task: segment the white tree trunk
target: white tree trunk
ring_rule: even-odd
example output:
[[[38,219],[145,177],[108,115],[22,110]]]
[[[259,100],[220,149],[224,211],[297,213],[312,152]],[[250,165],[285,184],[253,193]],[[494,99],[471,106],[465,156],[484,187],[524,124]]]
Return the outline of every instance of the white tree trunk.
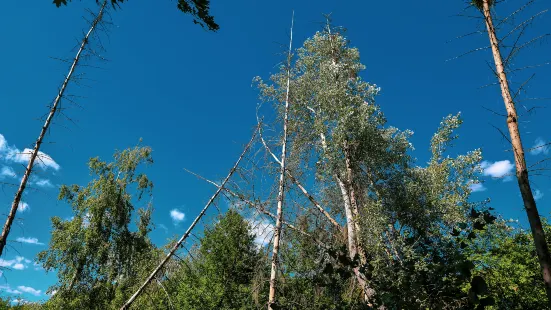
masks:
[[[286,151],[288,135],[289,96],[292,49],[292,40],[294,16],[294,11],[291,26],[288,59],[287,66],[288,64],[287,73],[288,73],[284,115],[283,126],[283,130],[282,147],[280,163],[280,176],[279,180],[277,204],[276,224],[274,230],[273,244],[271,266],[270,283],[268,305],[268,309],[273,310],[272,306],[275,302],[275,298],[277,285],[277,275],[279,264],[279,250],[283,217],[283,206],[285,190],[286,162]]]

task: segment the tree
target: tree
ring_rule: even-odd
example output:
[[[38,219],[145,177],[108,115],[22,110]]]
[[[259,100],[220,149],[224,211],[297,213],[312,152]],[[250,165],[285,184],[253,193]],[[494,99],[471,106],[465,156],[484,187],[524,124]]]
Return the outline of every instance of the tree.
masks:
[[[192,15],[194,19],[193,20],[194,23],[199,25],[204,28],[208,28],[208,30],[215,31],[219,29],[219,25],[214,22],[214,17],[210,15],[210,0],[178,0],[177,8],[184,13]],[[54,0],[53,2],[58,8],[62,5],[67,5],[67,0]],[[112,5],[117,6],[125,0],[110,0]],[[95,1],[99,3],[99,0]]]
[[[73,210],[73,218],[64,220],[58,217],[52,217],[53,230],[48,249],[38,254],[38,259],[46,271],[57,270],[58,283],[48,290],[57,292],[48,303],[52,306],[59,306],[65,309],[108,309],[118,290],[130,287],[137,282],[136,275],[144,267],[143,262],[156,258],[154,247],[147,236],[151,228],[150,222],[152,209],[150,205],[136,210],[136,206],[154,186],[146,175],[137,170],[144,164],[152,164],[151,148],[137,146],[115,153],[113,162],[107,163],[96,157],[89,160],[90,172],[97,177],[86,186],[72,185],[63,185],[60,190],[59,199],[68,202]],[[137,231],[131,231],[130,226],[132,219],[137,217]]]
[[[545,234],[535,200],[531,189],[527,165],[526,162],[518,124],[519,117],[517,113],[514,100],[509,87],[509,83],[505,69],[500,47],[500,40],[498,40],[492,17],[491,7],[495,5],[495,0],[473,0],[471,3],[483,14],[496,69],[495,73],[501,89],[501,92],[507,114],[506,122],[508,128],[516,166],[516,176],[533,237],[538,258],[541,268],[545,287],[549,304],[551,305],[551,257],[546,240]]]
[[[482,276],[487,281],[489,294],[496,301],[495,308],[487,309],[550,309],[547,303],[545,289],[540,285],[542,278],[539,263],[531,233],[520,228],[511,221],[500,219],[495,224],[489,227],[482,233],[478,241],[470,246],[470,258],[476,266],[472,273]],[[551,225],[544,219],[543,226],[548,236],[551,231]]]
[[[471,290],[475,296],[472,301],[462,287],[471,283],[473,266],[464,249],[465,242],[476,237],[475,227],[487,225],[480,217],[484,215],[492,222],[492,216],[483,204],[469,202],[470,186],[477,181],[481,154],[479,150],[452,158],[445,154],[455,137],[454,132],[461,123],[459,116],[446,117],[431,142],[432,160],[423,167],[418,166],[411,156],[412,146],[408,140],[411,133],[388,126],[384,115],[374,101],[379,87],[361,80],[360,74],[364,67],[360,61],[359,53],[343,35],[343,29],[329,26],[306,41],[297,53],[297,59],[291,70],[289,130],[290,152],[289,158],[291,175],[301,175],[305,180],[315,179],[316,192],[321,194],[325,209],[344,221],[344,240],[338,235],[329,232],[329,240],[316,243],[328,245],[317,248],[317,266],[328,266],[322,269],[312,270],[310,276],[316,273],[325,284],[337,281],[350,281],[351,290],[348,296],[360,296],[365,306],[373,307],[379,305],[392,308],[451,308],[492,301],[484,294]],[[285,98],[288,72],[283,66],[279,73],[272,75],[270,84],[258,79],[262,97],[265,101],[280,102]],[[289,281],[314,283],[312,278],[297,275],[291,268],[288,272]],[[314,229],[306,232],[311,240],[321,235]],[[307,220],[319,227],[319,220],[314,217]],[[284,119],[284,109],[278,108],[279,118]],[[342,247],[343,241],[346,247],[343,255]]]
[[[277,275],[279,264],[279,254],[280,240],[282,232],[283,208],[285,193],[286,162],[287,150],[288,129],[289,115],[289,101],[290,83],[292,48],[292,38],[293,24],[294,20],[292,20],[290,35],[289,49],[287,57],[287,87],[285,97],[285,103],[283,121],[283,133],[280,163],[276,218],[276,224],[274,228],[272,259],[271,267],[270,282],[268,305],[268,309],[272,310],[273,306],[276,302]]]
[[[59,111],[59,106],[64,95],[67,87],[73,75],[83,53],[86,50],[91,38],[97,27],[101,22],[103,18],[106,1],[104,1],[97,15],[92,22],[88,31],[84,36],[75,57],[72,62],[67,75],[50,107],[49,113],[37,139],[34,148],[30,152],[23,154],[29,157],[29,160],[26,169],[14,198],[7,218],[0,236],[0,257],[2,254],[14,220],[22,197],[34,167],[36,160],[41,160],[40,158],[41,154],[40,149],[46,134],[50,128],[53,119]]]
[[[224,215],[219,217],[217,223],[211,227],[207,228],[193,256],[194,259],[181,264],[178,272],[170,278],[166,286],[171,291],[173,302],[183,309],[256,309],[253,299],[253,277],[260,259],[258,249],[254,241],[256,236],[251,232],[250,225],[236,210],[229,210]]]

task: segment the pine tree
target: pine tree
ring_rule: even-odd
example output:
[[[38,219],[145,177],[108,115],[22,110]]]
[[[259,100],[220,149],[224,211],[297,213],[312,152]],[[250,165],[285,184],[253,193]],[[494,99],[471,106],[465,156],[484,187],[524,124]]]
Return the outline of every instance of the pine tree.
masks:
[[[193,255],[193,259],[181,264],[180,271],[170,279],[168,286],[174,291],[173,296],[174,301],[182,309],[256,309],[253,299],[253,279],[256,267],[260,261],[260,256],[255,242],[255,235],[251,233],[250,225],[240,214],[233,210],[229,210],[226,214],[220,217],[218,223],[206,229],[204,235],[201,239],[198,249]]]

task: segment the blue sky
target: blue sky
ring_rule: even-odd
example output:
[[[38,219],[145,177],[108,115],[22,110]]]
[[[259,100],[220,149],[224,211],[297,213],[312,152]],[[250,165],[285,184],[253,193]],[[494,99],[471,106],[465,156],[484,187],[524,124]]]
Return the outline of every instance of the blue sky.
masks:
[[[81,107],[65,111],[72,121],[57,119],[42,149],[51,158],[37,169],[33,183],[36,190],[25,193],[26,210],[20,212],[10,235],[10,247],[0,262],[5,268],[0,288],[6,295],[18,295],[27,300],[44,300],[47,287],[55,282],[55,274],[47,274],[33,263],[35,255],[49,242],[50,216],[70,217],[70,207],[56,200],[59,184],[85,184],[91,179],[85,163],[94,156],[110,159],[113,151],[135,145],[139,138],[153,148],[155,164],[146,170],[155,184],[154,197],[156,230],[152,234],[153,240],[160,245],[172,234],[181,234],[214,190],[182,170],[186,167],[213,179],[222,178],[233,163],[254,127],[258,92],[250,86],[253,76],[267,77],[275,70],[288,35],[291,13],[295,9],[295,47],[320,28],[324,13],[332,13],[334,24],[346,27],[352,44],[360,49],[362,60],[367,67],[362,77],[383,89],[378,101],[392,126],[414,130],[415,155],[423,165],[428,159],[428,144],[441,119],[448,114],[461,112],[465,121],[453,152],[461,153],[481,147],[486,163],[484,190],[474,194],[475,199],[491,198],[493,207],[504,216],[526,222],[515,181],[491,178],[512,170],[512,159],[507,142],[493,126],[506,130],[504,118],[484,109],[489,108],[501,113],[504,109],[498,87],[482,87],[495,81],[486,62],[492,58],[487,50],[446,62],[472,49],[487,45],[484,34],[446,43],[454,38],[480,29],[480,20],[454,16],[467,7],[463,1],[445,1],[433,8],[414,1],[222,1],[212,0],[212,13],[221,27],[218,33],[210,33],[193,24],[190,18],[176,10],[174,1],[130,1],[110,14],[114,25],[103,41],[109,62],[99,64],[101,69],[79,68],[89,79],[84,86],[71,85],[69,93],[84,97],[79,100]],[[41,119],[67,71],[67,65],[51,58],[72,58],[78,39],[86,25],[82,17],[85,7],[96,9],[95,1],[77,1],[59,9],[45,0],[27,6],[13,0],[4,4],[0,21],[2,48],[0,52],[0,156],[0,182],[19,182],[10,175],[21,175],[25,157],[12,155],[32,146],[42,123]],[[521,126],[525,147],[551,141],[548,123],[551,111],[545,107],[521,118]],[[550,66],[536,70],[525,97],[551,97],[549,86]],[[548,177],[539,176],[532,179],[541,214],[547,215],[551,209],[551,183]],[[514,64],[520,66],[551,61],[548,43],[523,51]],[[528,31],[528,37],[543,34],[551,28],[551,18],[545,15]],[[15,189],[5,185],[0,192],[0,211],[7,214]],[[543,147],[538,154],[526,154],[529,164],[550,156]],[[517,7],[518,1],[505,1],[497,12],[503,15]],[[524,101],[525,106],[549,106],[549,101]],[[517,86],[528,76],[526,72],[511,77]],[[546,5],[539,0],[530,11],[535,13]]]

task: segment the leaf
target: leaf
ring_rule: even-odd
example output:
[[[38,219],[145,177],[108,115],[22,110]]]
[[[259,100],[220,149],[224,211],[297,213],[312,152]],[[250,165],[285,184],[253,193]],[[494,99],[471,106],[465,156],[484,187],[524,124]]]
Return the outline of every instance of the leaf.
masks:
[[[478,295],[483,295],[488,293],[488,288],[487,284],[484,279],[480,276],[475,276],[471,281],[471,289]]]
[[[462,222],[458,224],[459,228],[462,229],[462,230],[467,228],[467,223]]]
[[[490,306],[495,305],[495,301],[493,297],[486,297],[480,300],[480,305],[485,306]]]
[[[456,237],[460,235],[460,231],[455,228],[454,227],[451,233],[451,235]]]
[[[483,230],[486,224],[484,223],[478,222],[474,222],[473,224],[473,228],[477,230]]]
[[[333,264],[327,263],[324,268],[322,272],[322,273],[327,274],[332,274],[334,271],[334,269],[332,265]]]
[[[62,6],[60,5],[62,4],[67,5],[67,1],[65,0],[54,0],[53,3],[58,7]]]
[[[485,211],[483,216],[484,220],[487,224],[491,224],[494,223],[497,218],[498,217],[494,216],[490,213],[491,212]]]

